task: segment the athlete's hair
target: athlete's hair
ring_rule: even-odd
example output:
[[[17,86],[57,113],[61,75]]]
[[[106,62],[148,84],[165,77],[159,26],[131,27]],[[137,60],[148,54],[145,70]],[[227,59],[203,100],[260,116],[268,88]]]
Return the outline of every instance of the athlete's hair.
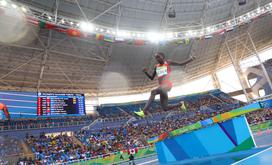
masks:
[[[164,60],[165,58],[165,54],[161,52],[157,52],[158,56],[159,54]]]

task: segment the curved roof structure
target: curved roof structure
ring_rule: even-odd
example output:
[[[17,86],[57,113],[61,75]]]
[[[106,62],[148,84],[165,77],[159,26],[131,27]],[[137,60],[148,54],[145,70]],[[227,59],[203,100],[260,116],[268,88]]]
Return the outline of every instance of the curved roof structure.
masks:
[[[254,51],[250,38],[252,38],[257,50],[261,50],[270,47],[272,43],[272,16],[269,14],[222,35],[217,35],[209,39],[191,39],[187,44],[177,44],[172,42],[165,44],[148,44],[140,46],[121,43],[102,42],[95,39],[70,37],[59,32],[46,29],[41,29],[32,25],[28,25],[28,35],[24,36],[24,44],[19,42],[11,43],[0,43],[0,88],[4,90],[16,90],[58,92],[69,92],[90,93],[91,95],[102,96],[128,94],[144,92],[155,86],[157,82],[148,80],[142,72],[142,67],[152,68],[154,62],[152,55],[157,51],[164,52],[168,58],[179,61],[185,60],[190,56],[197,56],[196,60],[183,68],[179,67],[173,68],[172,80],[177,84],[209,74],[213,73],[218,69],[231,64],[228,48],[235,53],[236,60],[252,55]],[[240,15],[255,9],[259,6],[272,2],[272,0],[248,1],[244,6],[239,6],[236,0],[129,0],[58,0],[36,1],[21,0],[20,3],[45,13],[49,13],[66,18],[77,20],[87,19],[94,23],[102,26],[130,30],[144,31],[155,30],[170,30],[174,31],[196,29],[213,25]],[[176,18],[170,18],[166,15],[169,10],[169,5],[176,10]]]

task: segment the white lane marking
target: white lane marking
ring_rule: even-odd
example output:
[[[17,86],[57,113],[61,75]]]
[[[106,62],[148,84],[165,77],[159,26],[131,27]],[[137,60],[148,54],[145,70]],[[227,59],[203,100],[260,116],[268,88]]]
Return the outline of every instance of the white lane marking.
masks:
[[[268,148],[264,150],[252,155],[241,160],[230,165],[235,165],[244,161],[258,155],[271,149],[272,149],[272,147],[271,147],[269,148]]]
[[[148,164],[159,160],[157,159],[153,159],[155,160],[152,160],[138,164],[139,165],[143,165]]]

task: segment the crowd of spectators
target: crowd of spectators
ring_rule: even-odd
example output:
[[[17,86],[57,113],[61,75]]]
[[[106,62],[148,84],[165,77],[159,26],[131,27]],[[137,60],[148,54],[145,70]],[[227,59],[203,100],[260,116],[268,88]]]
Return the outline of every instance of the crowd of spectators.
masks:
[[[26,143],[30,146],[32,150],[35,155],[35,159],[34,161],[38,163],[45,164],[61,163],[78,159],[82,159],[90,157],[90,154],[82,147],[73,140],[72,136],[69,136],[65,134],[63,134],[55,136],[46,136],[42,134],[38,137],[31,136],[26,136]]]
[[[22,154],[22,147],[21,142],[17,139],[11,138],[4,136],[0,136],[0,164],[9,164],[7,158],[10,157],[8,158],[19,156]]]
[[[256,111],[247,115],[246,115],[247,117],[247,121],[248,119],[249,124],[259,124],[269,120],[272,120],[272,109],[268,108],[269,109],[265,109],[262,111]]]
[[[20,143],[17,139],[12,138],[8,138],[0,136],[0,157],[4,157],[12,155],[19,155],[22,151],[22,147]]]

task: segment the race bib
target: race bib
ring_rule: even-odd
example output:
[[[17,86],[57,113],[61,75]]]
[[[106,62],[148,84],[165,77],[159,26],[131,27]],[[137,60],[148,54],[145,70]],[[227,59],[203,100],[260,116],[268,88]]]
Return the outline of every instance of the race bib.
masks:
[[[160,66],[162,67],[157,67],[156,70],[157,76],[160,77],[168,74],[167,70],[167,66]]]

